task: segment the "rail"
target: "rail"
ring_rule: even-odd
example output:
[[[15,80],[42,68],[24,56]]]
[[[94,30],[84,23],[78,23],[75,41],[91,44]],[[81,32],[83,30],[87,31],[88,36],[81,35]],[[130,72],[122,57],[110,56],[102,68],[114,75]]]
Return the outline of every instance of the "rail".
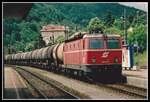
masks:
[[[68,98],[71,99],[79,99],[79,97],[74,95],[71,93],[60,87],[55,85],[55,83],[51,82],[48,80],[43,78],[35,73],[33,73],[20,67],[15,67],[15,70],[29,83],[38,93],[38,95],[39,93],[41,97],[39,98],[46,98],[47,99],[52,97],[47,97],[49,96],[45,95],[45,92],[41,91],[39,87],[41,85],[37,86],[39,83],[46,83],[48,85],[45,85],[51,87],[51,86],[55,88],[66,95],[64,96],[67,96],[67,100]],[[31,82],[30,80],[34,78],[32,77],[36,78],[36,83],[36,84]],[[39,82],[37,80],[41,80]],[[66,98],[66,97],[62,97],[65,98]]]

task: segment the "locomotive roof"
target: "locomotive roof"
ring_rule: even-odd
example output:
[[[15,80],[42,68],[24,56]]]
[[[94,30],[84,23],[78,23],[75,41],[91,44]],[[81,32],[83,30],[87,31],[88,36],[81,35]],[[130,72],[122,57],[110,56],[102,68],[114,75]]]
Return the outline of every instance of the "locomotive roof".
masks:
[[[119,35],[110,35],[98,34],[87,34],[83,36],[83,38],[90,37],[104,37],[102,36],[111,37],[122,37]]]
[[[112,35],[98,34],[84,34],[86,35],[81,35],[75,36],[67,40],[64,41],[67,42],[68,42],[81,39],[83,38],[94,37],[122,37],[119,35]]]

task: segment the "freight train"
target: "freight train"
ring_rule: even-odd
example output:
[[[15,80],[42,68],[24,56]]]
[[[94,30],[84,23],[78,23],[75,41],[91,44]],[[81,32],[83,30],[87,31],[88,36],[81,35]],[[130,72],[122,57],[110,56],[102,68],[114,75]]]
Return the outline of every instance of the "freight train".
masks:
[[[49,70],[55,70],[70,74],[75,74],[78,76],[86,76],[99,78],[103,76],[111,76],[109,75],[116,76],[120,76],[122,72],[122,39],[120,35],[114,35],[94,34],[83,34],[81,33],[76,36],[75,36],[71,39],[69,39],[62,43],[56,44],[39,49],[37,49],[33,51],[6,55],[4,59],[6,64],[23,65],[27,65],[39,67],[48,69]]]

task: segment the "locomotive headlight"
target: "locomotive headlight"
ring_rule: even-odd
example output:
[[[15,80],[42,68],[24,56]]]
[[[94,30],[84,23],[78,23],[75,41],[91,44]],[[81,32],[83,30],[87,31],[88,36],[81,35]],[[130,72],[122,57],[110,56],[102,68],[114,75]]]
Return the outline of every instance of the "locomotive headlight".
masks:
[[[92,63],[96,63],[96,58],[94,56],[92,59]]]
[[[114,59],[114,63],[118,63],[118,57],[115,57]]]

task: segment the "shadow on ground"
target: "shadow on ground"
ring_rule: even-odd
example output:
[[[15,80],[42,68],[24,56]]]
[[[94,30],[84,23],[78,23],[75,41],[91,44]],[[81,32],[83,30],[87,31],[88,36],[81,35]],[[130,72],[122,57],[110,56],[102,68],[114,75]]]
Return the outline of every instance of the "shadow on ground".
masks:
[[[16,90],[13,88],[5,88],[4,91],[4,99],[17,99],[24,98],[22,99],[26,98],[30,98],[31,96],[31,92],[30,94],[27,88],[17,88],[17,90]]]

